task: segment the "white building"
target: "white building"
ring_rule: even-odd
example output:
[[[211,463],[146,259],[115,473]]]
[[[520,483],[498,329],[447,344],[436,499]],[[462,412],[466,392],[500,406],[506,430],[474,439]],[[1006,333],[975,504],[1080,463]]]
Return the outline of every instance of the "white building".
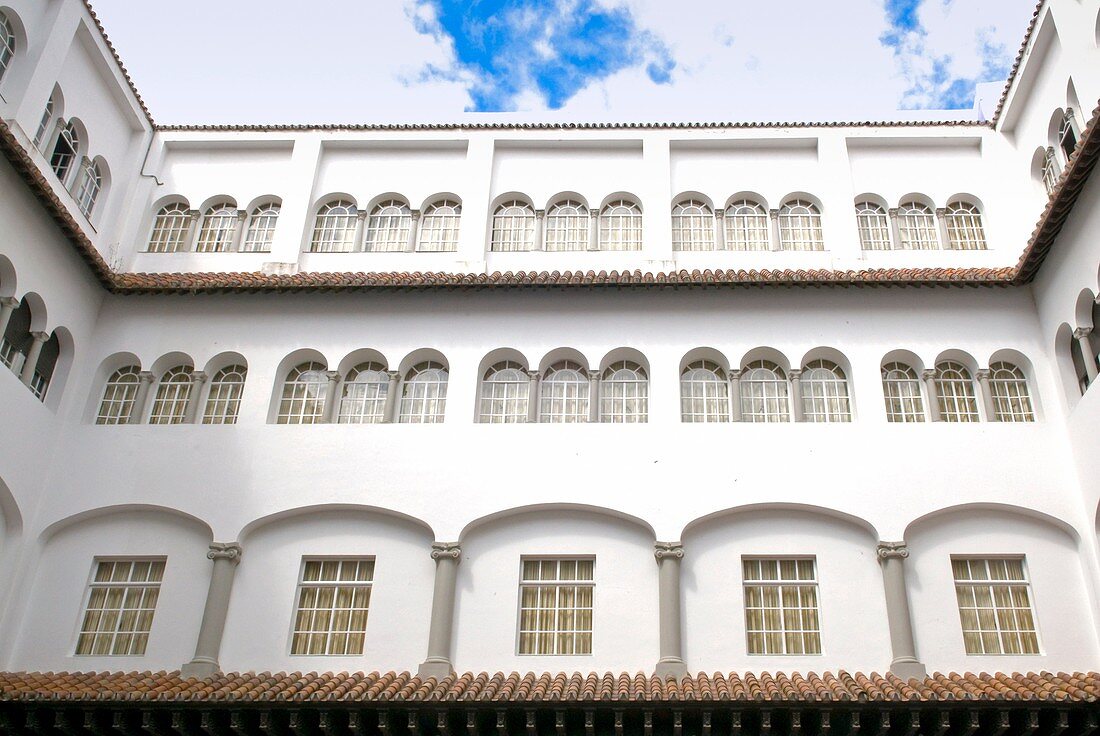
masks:
[[[177,671],[204,678],[221,671],[407,671],[442,680],[452,672],[647,673],[877,671],[920,680],[926,672],[1089,672],[1100,669],[1100,483],[1098,363],[1100,192],[1089,174],[1100,152],[1100,1],[1048,0],[1040,4],[996,113],[989,122],[657,125],[155,126],[92,13],[80,0],[5,0],[0,9],[0,358],[0,516],[0,669],[8,671]]]

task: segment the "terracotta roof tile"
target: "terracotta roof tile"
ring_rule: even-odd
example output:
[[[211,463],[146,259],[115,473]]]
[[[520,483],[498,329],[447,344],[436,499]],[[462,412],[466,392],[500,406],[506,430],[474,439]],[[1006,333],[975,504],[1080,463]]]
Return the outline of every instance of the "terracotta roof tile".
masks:
[[[84,0],[84,4],[91,16],[100,34],[119,68],[121,73],[150,125],[156,128],[155,121],[135,85],[119,54],[108,36],[104,27],[89,0]]]
[[[83,673],[0,673],[0,701],[181,701],[438,703],[443,702],[584,702],[617,701],[644,702],[709,701],[793,702],[972,701],[1096,702],[1100,693],[1100,673],[933,674],[922,681],[905,682],[891,674],[838,673],[697,673],[678,682],[640,673],[475,674],[469,673],[424,681],[408,673],[225,673],[206,680],[181,680],[177,672]]]
[[[157,130],[163,132],[365,132],[380,131],[403,132],[462,131],[506,131],[523,130],[546,131],[581,130],[715,130],[758,129],[878,128],[991,127],[991,123],[977,120],[911,121],[869,121],[746,121],[698,122],[461,122],[435,123],[367,123],[345,124],[323,123],[275,124],[180,124],[158,125]]]
[[[1046,0],[1038,0],[1024,35],[1023,40],[1014,60],[994,113],[991,118],[991,122],[994,126],[998,123],[1008,96],[1022,64],[1023,58],[1030,42],[1042,10]]]

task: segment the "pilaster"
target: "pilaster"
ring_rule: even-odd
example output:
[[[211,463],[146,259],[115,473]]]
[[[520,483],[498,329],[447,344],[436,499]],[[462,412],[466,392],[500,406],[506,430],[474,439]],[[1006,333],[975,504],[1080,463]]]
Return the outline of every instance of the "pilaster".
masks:
[[[682,542],[674,542],[656,542],[654,555],[658,565],[659,603],[659,659],[654,670],[657,677],[664,679],[670,678],[678,680],[687,676],[687,668],[683,658],[682,634],[681,561],[684,555]]]
[[[453,645],[453,628],[457,574],[457,569],[461,555],[461,546],[459,542],[433,542],[431,548],[431,558],[436,561],[436,566],[427,656],[424,662],[419,665],[417,676],[423,680],[434,677],[438,681],[454,673],[454,668],[450,658]]]
[[[236,568],[241,559],[242,548],[238,542],[223,543],[215,542],[209,546],[207,558],[214,561],[194,658],[181,667],[181,678],[209,678],[221,670],[218,660]]]
[[[916,654],[911,615],[906,588],[904,561],[910,555],[906,542],[879,542],[876,548],[876,552],[882,567],[888,621],[893,657],[889,671],[902,679],[924,679],[927,674],[924,664],[919,661]]]

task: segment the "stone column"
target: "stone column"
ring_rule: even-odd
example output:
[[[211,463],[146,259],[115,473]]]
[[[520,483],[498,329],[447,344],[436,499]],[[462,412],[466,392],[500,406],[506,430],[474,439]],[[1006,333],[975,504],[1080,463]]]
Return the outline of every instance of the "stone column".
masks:
[[[191,376],[191,384],[185,416],[184,423],[191,424],[197,423],[196,421],[201,400],[201,394],[203,385],[208,377],[206,373],[202,371],[192,371]]]
[[[659,659],[656,665],[655,674],[662,679],[672,678],[678,680],[687,675],[687,668],[683,658],[681,612],[681,562],[684,552],[681,542],[655,542],[655,556],[659,570]]]
[[[598,423],[600,420],[600,406],[599,408],[600,394],[599,386],[600,380],[600,376],[598,372],[594,371],[588,371],[589,385],[589,423]]]
[[[528,371],[529,379],[529,389],[528,404],[527,423],[536,423],[538,420],[538,402],[539,396],[538,394],[540,375],[539,371]]]
[[[139,374],[139,382],[133,406],[128,422],[128,424],[139,424],[144,420],[149,392],[152,385],[155,380],[155,375],[148,371],[141,371]]]
[[[595,208],[588,208],[589,220],[589,235],[587,249],[590,251],[597,251],[600,249],[599,236],[599,210]]]
[[[716,250],[726,250],[725,237],[725,209],[716,209],[714,213],[715,217],[715,246]]]
[[[936,208],[935,213],[940,244],[940,249],[951,249],[951,244],[948,234],[947,225],[947,212],[946,208]]]
[[[743,420],[741,402],[740,379],[742,371],[739,369],[729,371],[728,375],[729,393],[730,411],[731,421],[740,422]]]
[[[780,238],[778,221],[779,213],[779,209],[769,209],[769,224],[770,222],[769,233],[770,245],[769,250],[774,251],[778,251],[782,250],[782,246]]]
[[[438,681],[452,674],[454,670],[450,657],[452,646],[457,570],[461,554],[460,542],[439,543],[432,543],[431,558],[436,561],[436,566],[428,645],[427,659],[418,667],[417,676],[423,680],[433,676]]]
[[[903,246],[901,239],[898,219],[899,213],[899,208],[889,208],[888,213],[892,245],[893,249],[901,249]]]
[[[889,630],[893,657],[889,671],[896,676],[905,680],[914,678],[923,679],[927,673],[925,666],[917,659],[905,578],[904,561],[910,553],[905,542],[879,542],[876,549],[882,568]]]
[[[229,250],[233,252],[240,252],[245,241],[248,211],[240,208],[237,212],[237,223],[235,229],[233,238]]]
[[[399,398],[398,391],[400,375],[398,371],[387,371],[388,380],[384,418],[384,423],[396,423],[398,414],[397,411]]]
[[[936,369],[923,369],[921,376],[924,381],[927,396],[926,409],[930,423],[940,421],[940,416],[937,387],[935,382],[936,376]]]
[[[365,210],[357,209],[356,216],[356,224],[351,252],[360,252],[365,250],[365,223],[368,214]]]
[[[536,251],[540,251],[545,250],[545,245],[543,241],[544,234],[543,233],[544,228],[545,210],[540,209],[535,211],[535,222],[534,237],[531,250]]]
[[[181,247],[174,252],[189,252],[194,251],[196,246],[197,230],[197,226],[200,216],[199,210],[188,210],[188,217],[189,219],[186,236],[180,243]]]
[[[981,401],[985,416],[984,417],[985,421],[993,422],[998,421],[990,383],[991,373],[990,369],[980,369],[975,372],[978,383]]]
[[[328,380],[325,403],[322,420],[323,423],[332,423],[336,421],[337,413],[337,408],[340,402],[340,397],[338,393],[340,375],[338,371],[326,371],[326,376]]]
[[[790,372],[791,390],[791,405],[793,421],[801,423],[804,419],[802,401],[802,393],[800,380],[802,372],[801,369],[792,369]]]
[[[22,369],[20,377],[23,384],[30,387],[32,386],[33,378],[43,346],[49,338],[49,334],[41,331],[31,332],[32,341],[29,347]]]
[[[240,561],[242,549],[237,542],[223,543],[214,542],[210,545],[207,557],[214,562],[194,657],[181,667],[181,678],[208,678],[220,671],[218,660],[236,568]]]
[[[1088,381],[1090,385],[1097,380],[1098,370],[1096,357],[1091,346],[1089,336],[1094,328],[1076,328],[1073,332],[1073,337],[1077,342],[1082,355]],[[0,318],[0,327],[4,321]],[[0,331],[0,335],[4,334]]]
[[[12,297],[2,297],[0,300],[0,341],[3,341],[6,334],[6,330],[12,315],[19,304],[19,300]]]
[[[406,249],[408,253],[415,252],[418,232],[418,226],[421,215],[421,210],[411,210],[410,227],[409,236]]]

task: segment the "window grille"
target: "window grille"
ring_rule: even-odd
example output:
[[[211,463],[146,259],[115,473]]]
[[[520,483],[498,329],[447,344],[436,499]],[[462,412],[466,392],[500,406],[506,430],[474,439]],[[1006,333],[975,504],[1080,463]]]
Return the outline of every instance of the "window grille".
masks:
[[[79,145],[79,136],[73,124],[70,122],[62,128],[51,156],[51,167],[60,181],[65,182],[74,163]]]
[[[235,424],[237,421],[247,370],[244,365],[233,365],[220,369],[212,378],[202,421],[203,424]]]
[[[599,248],[605,251],[629,251],[640,250],[642,246],[642,212],[636,203],[624,198],[607,204],[600,213]]]
[[[77,197],[78,208],[86,217],[90,218],[102,187],[103,178],[98,164],[92,161],[88,161],[84,168],[80,187]]]
[[[196,245],[196,252],[226,252],[232,249],[234,238],[238,224],[238,212],[234,203],[228,202],[221,202],[213,205],[207,209],[203,216]]]
[[[160,590],[165,564],[165,558],[144,560],[101,560],[96,562],[78,638],[75,654],[79,656],[144,656],[146,649]]]
[[[407,204],[399,200],[390,200],[378,204],[372,211],[368,220],[363,249],[368,252],[402,252],[408,250],[412,223],[411,210]]]
[[[41,150],[47,138],[55,109],[55,103],[53,95],[46,102],[34,139],[34,145]],[[0,79],[4,74],[0,69]]]
[[[767,212],[763,206],[756,202],[745,199],[731,203],[725,212],[725,245],[727,249],[738,251],[770,251],[770,230]]]
[[[915,371],[909,366],[896,361],[882,366],[882,377],[887,417],[888,421],[901,423],[924,422],[925,418],[922,395],[921,383]]]
[[[491,250],[498,252],[531,251],[534,246],[535,214],[530,205],[518,200],[514,200],[501,205],[494,214],[492,223]]]
[[[350,202],[340,200],[323,205],[316,215],[311,247],[311,252],[350,252],[354,250],[358,212],[356,206]]]
[[[114,372],[107,381],[96,419],[96,424],[105,425],[130,424],[140,381],[140,368],[136,366],[126,366]]]
[[[577,201],[568,200],[554,205],[547,214],[545,225],[545,251],[582,251],[587,249],[589,237],[589,219],[587,207]]]
[[[539,421],[546,423],[582,423],[589,421],[589,398],[590,384],[585,369],[577,363],[566,360],[554,364],[546,370],[539,387]]]
[[[800,382],[803,413],[803,420],[809,422],[851,422],[850,400],[846,378],[842,369],[834,363],[824,360],[817,360],[805,365]]]
[[[16,51],[16,39],[11,23],[3,13],[0,13],[0,81],[2,81],[11,63]]]
[[[156,425],[179,424],[184,421],[191,392],[192,384],[192,369],[187,366],[177,366],[166,371],[162,376],[158,385],[156,396],[148,423]]]
[[[399,416],[399,423],[439,423],[444,421],[444,417],[448,377],[448,371],[440,364],[433,361],[427,361],[411,368],[405,378]]]
[[[442,200],[431,205],[426,209],[420,221],[418,231],[418,243],[417,250],[421,252],[449,252],[457,249],[461,210],[459,203],[449,200]]]
[[[879,205],[868,201],[864,201],[856,204],[856,213],[857,223],[861,244],[863,250],[892,250],[892,242],[890,225],[885,209]]]
[[[380,363],[368,361],[360,364],[349,370],[344,379],[337,422],[343,424],[382,423],[385,419],[386,402],[388,393],[389,377],[384,366]]]
[[[1043,183],[1048,195],[1053,195],[1060,174],[1054,148],[1048,147],[1045,155],[1042,172]]]
[[[363,653],[375,563],[372,558],[359,559],[342,559],[304,560],[298,587],[294,629],[291,644],[291,655],[359,655]]]
[[[692,363],[686,367],[681,376],[681,399],[682,421],[687,423],[704,422],[728,422],[730,418],[729,405],[729,383],[724,379],[722,369],[712,361],[701,360]]]
[[[910,201],[901,204],[898,210],[898,226],[900,245],[900,249],[917,250],[939,249],[938,230],[934,213],[930,207],[915,201]]]
[[[1015,365],[1005,362],[998,362],[990,365],[990,386],[996,419],[1002,422],[1034,422],[1035,417],[1027,381],[1022,371]]]
[[[935,384],[938,395],[941,420],[945,422],[979,422],[979,416],[973,381],[971,375],[965,366],[955,362],[944,362],[936,366]]]
[[[710,251],[715,249],[714,237],[715,221],[712,210],[703,201],[687,200],[676,204],[672,213],[672,237],[673,249],[677,251]]]
[[[790,422],[789,385],[785,373],[779,366],[769,361],[761,360],[748,364],[742,372],[740,381],[742,410],[742,420],[748,422]]]
[[[748,654],[753,655],[821,655],[821,642],[818,595],[814,558],[795,559],[743,559],[743,576]]]
[[[1077,136],[1074,124],[1072,109],[1067,109],[1064,114],[1060,123],[1058,136],[1059,140],[1059,145],[1065,157],[1067,163],[1072,156],[1077,146]]]
[[[250,214],[247,232],[241,246],[241,252],[270,252],[281,208],[280,204],[273,202],[261,204],[254,208]]]
[[[523,559],[521,573],[518,653],[522,655],[583,655],[592,653],[594,570],[594,559]]]
[[[191,215],[186,205],[182,203],[172,203],[163,207],[156,216],[148,247],[149,252],[163,253],[180,251],[187,246],[185,242],[191,222]]]
[[[961,201],[956,201],[949,204],[946,209],[946,229],[950,248],[958,250],[985,250],[987,246],[981,214],[977,207],[969,203]]]
[[[480,406],[480,423],[520,423],[527,422],[530,380],[523,366],[511,361],[504,361],[493,366],[487,371],[483,379]]]
[[[289,372],[284,383],[277,420],[278,424],[313,424],[323,421],[328,381],[325,366],[317,362],[308,362],[297,366]]]
[[[1029,586],[1022,558],[953,558],[951,562],[966,653],[981,655],[1024,654],[1039,654],[1039,645]]]
[[[609,366],[604,372],[601,387],[600,421],[606,423],[645,423],[648,419],[648,382],[644,369],[639,365],[630,361],[619,361]]]
[[[795,200],[786,203],[781,207],[778,218],[779,224],[780,245],[782,250],[799,251],[810,251],[823,250],[823,241],[821,217],[818,208],[811,201]]]

